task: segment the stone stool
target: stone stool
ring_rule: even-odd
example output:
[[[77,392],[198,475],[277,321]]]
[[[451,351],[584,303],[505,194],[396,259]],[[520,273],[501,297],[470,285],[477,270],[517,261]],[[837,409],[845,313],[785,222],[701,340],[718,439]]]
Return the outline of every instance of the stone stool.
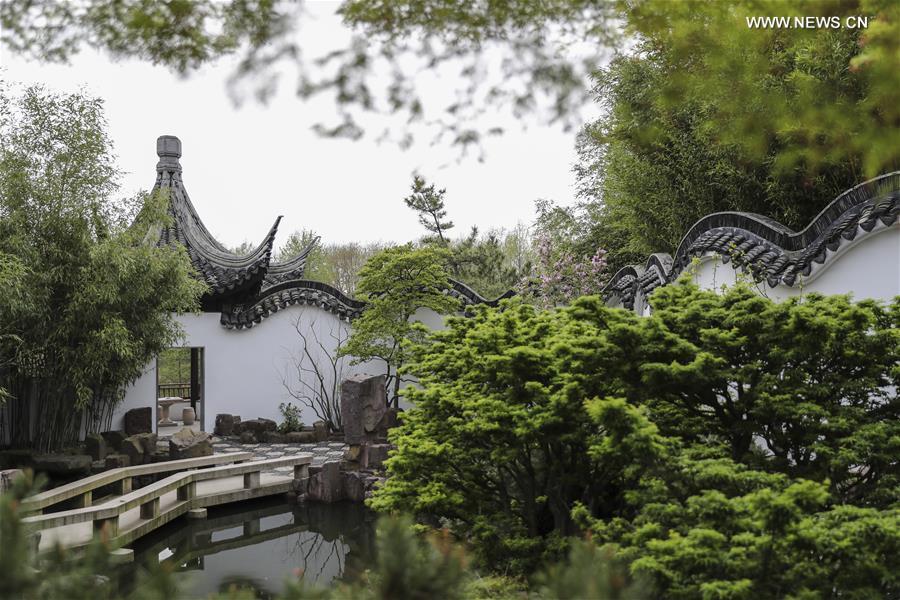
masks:
[[[184,426],[190,426],[194,424],[196,416],[194,408],[188,407],[183,409],[182,414],[182,420]]]

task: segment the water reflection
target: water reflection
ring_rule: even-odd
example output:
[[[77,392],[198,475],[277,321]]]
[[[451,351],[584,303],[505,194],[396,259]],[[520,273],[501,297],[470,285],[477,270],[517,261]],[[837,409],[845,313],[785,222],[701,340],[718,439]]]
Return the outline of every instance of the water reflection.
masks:
[[[337,578],[352,578],[366,568],[374,554],[374,516],[359,504],[349,504],[290,506],[279,500],[269,500],[210,511],[207,519],[197,520],[180,519],[144,538],[135,547],[136,565],[167,562],[173,564],[180,591],[187,598],[202,597],[234,587],[252,589],[256,598],[270,598],[282,591],[286,578],[300,576],[308,582],[327,587]]]

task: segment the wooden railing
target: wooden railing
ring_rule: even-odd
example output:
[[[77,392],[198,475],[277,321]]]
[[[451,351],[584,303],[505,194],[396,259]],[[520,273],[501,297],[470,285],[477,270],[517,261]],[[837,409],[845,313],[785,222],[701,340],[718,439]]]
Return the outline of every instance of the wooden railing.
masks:
[[[181,397],[182,399],[189,400],[191,399],[191,383],[167,383],[158,385],[158,397]]]
[[[21,509],[24,514],[40,513],[47,508],[73,498],[78,498],[78,505],[82,508],[90,507],[93,502],[93,491],[99,488],[117,484],[115,492],[121,496],[132,491],[132,481],[134,477],[173,472],[232,463],[238,463],[252,459],[252,452],[238,452],[236,453],[220,454],[204,457],[177,460],[126,467],[116,468],[63,485],[27,498],[22,502]]]
[[[300,454],[289,457],[262,460],[189,471],[179,472],[155,483],[113,499],[101,505],[27,517],[22,521],[30,533],[82,523],[92,522],[94,535],[102,534],[112,545],[125,545],[190,510],[286,492],[290,489],[292,480],[308,478],[308,466],[312,460],[313,454]],[[243,487],[211,489],[209,494],[197,495],[197,483],[227,478],[243,475]],[[293,478],[280,478],[277,482],[261,485],[261,472],[284,466],[293,466]],[[139,519],[123,532],[119,526],[122,513],[140,507]],[[175,501],[161,510],[160,498],[173,490],[177,495]],[[77,541],[67,546],[82,546],[87,541]],[[238,453],[224,455],[235,459]],[[201,459],[187,459],[179,462],[195,461]],[[129,467],[123,470],[141,468]],[[128,476],[136,476],[132,471]]]

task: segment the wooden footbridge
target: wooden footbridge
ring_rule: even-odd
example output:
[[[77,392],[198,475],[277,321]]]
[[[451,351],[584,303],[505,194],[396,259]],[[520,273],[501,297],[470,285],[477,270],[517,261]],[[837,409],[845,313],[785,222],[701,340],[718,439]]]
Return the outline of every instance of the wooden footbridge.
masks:
[[[251,461],[253,453],[241,452],[113,469],[33,496],[23,501],[24,524],[37,537],[38,552],[44,552],[60,545],[66,548],[77,548],[87,545],[95,536],[102,536],[114,547],[122,547],[186,513],[213,506],[285,493],[291,489],[293,479],[306,479],[313,454],[301,454],[280,458]],[[137,490],[131,490],[134,477],[172,473],[160,480]],[[74,502],[79,508],[52,512],[46,510],[63,502]],[[293,467],[293,474],[278,475],[266,472],[280,467]],[[112,495],[95,499],[94,493],[102,489],[112,490]]]

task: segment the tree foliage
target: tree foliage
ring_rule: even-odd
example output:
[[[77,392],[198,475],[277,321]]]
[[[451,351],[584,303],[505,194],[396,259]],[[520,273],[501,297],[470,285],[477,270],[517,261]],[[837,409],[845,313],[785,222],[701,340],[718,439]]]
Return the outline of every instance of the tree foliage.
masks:
[[[844,165],[868,177],[896,165],[900,151],[894,134],[898,121],[898,7],[892,0],[850,0],[845,2],[742,0],[738,2],[571,0],[538,3],[530,1],[473,3],[456,0],[344,1],[338,12],[353,34],[346,45],[311,57],[295,34],[306,20],[299,3],[253,0],[155,2],[131,0],[116,3],[43,0],[2,3],[3,44],[12,51],[45,60],[64,61],[84,46],[98,47],[117,57],[136,57],[186,73],[223,55],[241,53],[234,81],[248,81],[262,98],[276,89],[279,67],[285,62],[296,65],[301,98],[327,93],[335,100],[336,120],[317,126],[320,133],[354,138],[362,135],[367,113],[402,114],[409,123],[438,125],[438,137],[466,147],[500,131],[495,122],[482,118],[486,108],[574,125],[588,97],[590,79],[610,53],[637,56],[662,50],[668,53],[666,76],[647,103],[697,106],[704,124],[698,133],[712,137],[758,164],[769,158],[781,168],[812,167],[822,172]],[[448,104],[436,108],[422,88],[420,74],[444,64],[469,84]],[[745,19],[756,16],[785,17],[840,17],[840,29],[751,28]],[[866,30],[845,26],[847,16],[871,18]],[[655,123],[635,121],[636,127],[652,137]],[[406,146],[411,136],[407,130],[397,141]]]
[[[304,277],[331,285],[350,297],[355,297],[360,271],[369,258],[387,246],[381,242],[372,242],[364,243],[350,242],[342,243],[316,244],[308,254]],[[320,237],[310,230],[294,231],[279,252],[277,261],[285,261],[298,255],[307,249],[308,246]]]
[[[599,510],[613,511],[619,494],[657,454],[651,425],[642,412],[615,398],[617,382],[612,369],[626,370],[633,359],[618,365],[610,364],[627,352],[627,347],[594,359],[598,347],[613,349],[613,339],[641,327],[637,317],[624,311],[609,312],[609,323],[599,326],[573,320],[567,311],[541,311],[530,305],[515,302],[501,310],[479,309],[474,317],[450,319],[447,330],[435,332],[419,347],[410,370],[423,386],[408,393],[414,405],[391,438],[399,450],[388,462],[390,477],[376,497],[373,507],[430,515],[449,520],[461,534],[473,537],[484,559],[495,565],[508,565],[523,573],[535,567],[542,554],[558,559],[565,546],[560,536],[576,532],[569,512],[576,501],[589,502]],[[592,441],[600,442],[607,435],[642,446],[637,455],[626,454],[623,446],[609,442],[614,451],[598,462],[587,453]],[[585,399],[602,398],[609,409],[601,412],[610,430],[598,431],[587,416]],[[578,385],[574,380],[592,372],[588,382]]]
[[[635,576],[646,577],[662,597],[819,595],[890,594],[898,592],[894,553],[898,539],[897,382],[900,345],[896,325],[899,300],[889,306],[814,295],[777,304],[740,285],[717,295],[684,282],[661,288],[650,298],[655,312],[647,318],[607,307],[596,297],[580,298],[569,307],[545,312],[514,301],[499,309],[481,309],[472,319],[450,319],[448,330],[435,332],[418,345],[409,370],[423,386],[408,393],[415,404],[391,438],[398,450],[388,462],[389,478],[372,503],[381,510],[405,510],[446,524],[476,547],[480,559],[496,568],[529,571],[544,558],[561,556],[566,536],[587,527],[599,544],[610,544]],[[867,545],[851,558],[845,554],[859,543]]]
[[[512,289],[531,267],[531,250],[526,230],[522,225],[508,232],[501,230],[491,230],[481,234],[477,226],[473,226],[467,236],[454,239],[449,237],[448,230],[454,227],[453,221],[446,220],[447,214],[444,199],[445,189],[436,189],[434,184],[429,184],[421,177],[415,175],[412,187],[412,193],[404,199],[405,204],[417,213],[421,224],[430,233],[419,240],[419,244],[430,245],[449,250],[448,267],[450,276],[470,287],[483,296],[489,298],[495,298]]]
[[[838,3],[808,1],[672,2],[651,0],[629,4],[627,27],[636,40],[632,51],[619,55],[595,74],[595,95],[606,114],[586,127],[578,141],[580,159],[576,169],[582,206],[572,214],[582,255],[601,245],[610,251],[612,268],[644,261],[650,252],[674,252],[686,232],[701,216],[720,211],[754,212],[772,218],[795,230],[802,229],[836,196],[866,179],[900,166],[897,68],[900,58],[895,40],[900,38],[900,17],[896,3],[864,0]],[[745,18],[759,16],[817,16],[836,15],[843,21],[840,29],[749,28]],[[873,16],[868,30],[842,26],[847,16]]]
[[[435,241],[445,245],[448,241],[444,234],[455,225],[451,221],[445,220],[447,213],[444,203],[444,195],[447,189],[436,189],[434,184],[427,185],[425,179],[415,175],[411,189],[411,194],[404,199],[405,204],[417,213],[420,224],[435,237]]]
[[[424,309],[443,315],[453,312],[458,308],[458,301],[446,293],[450,286],[449,276],[446,269],[447,251],[436,247],[413,248],[410,244],[386,249],[372,257],[361,270],[358,291],[367,304],[361,316],[354,321],[350,339],[341,347],[340,354],[352,356],[355,363],[378,359],[385,364],[389,381],[388,400],[396,406],[399,401],[402,379],[400,371],[407,361],[408,350],[405,342],[421,339],[424,334],[414,321],[417,312]]]
[[[277,88],[280,71],[286,66],[296,69],[298,95],[303,98],[326,94],[334,99],[335,117],[317,124],[315,129],[326,136],[361,137],[369,115],[388,113],[402,115],[405,121],[435,130],[437,136],[465,148],[501,131],[496,125],[480,119],[485,105],[575,126],[579,108],[588,100],[587,80],[610,36],[611,1],[582,0],[536,4],[528,1],[476,4],[465,2],[343,2],[337,11],[352,33],[348,42],[331,47],[321,56],[312,55],[303,43],[302,30],[308,16],[302,3],[271,0],[179,0],[161,3],[144,0],[127,0],[122,2],[37,0],[25,3],[3,2],[0,16],[3,32],[0,41],[11,51],[47,61],[66,61],[85,46],[100,49],[117,58],[140,58],[186,74],[222,56],[235,54],[241,57],[229,83],[238,94],[247,85],[257,97],[266,98]],[[461,87],[453,100],[437,105],[417,84],[417,75],[441,65],[474,85]],[[396,141],[406,146],[412,137],[408,126],[386,127],[381,135],[393,138],[393,128],[405,130]],[[583,45],[578,53],[570,49],[575,43]]]
[[[32,444],[44,450],[72,440],[79,432],[83,418],[89,428],[104,427],[126,384],[138,377],[149,360],[178,340],[179,330],[173,314],[194,309],[204,288],[190,276],[191,265],[183,249],[157,247],[155,233],[166,218],[167,197],[143,194],[125,201],[115,199],[118,173],[114,165],[100,101],[79,93],[58,96],[33,86],[16,99],[4,94],[2,132],[0,139],[0,256],[11,256],[20,276],[17,291],[0,299],[0,316],[19,315],[3,327],[16,336],[16,344],[2,343],[0,351],[7,366],[0,374],[4,386],[15,399],[7,404],[5,415],[13,444]],[[37,417],[40,427],[33,426],[31,419]]]

